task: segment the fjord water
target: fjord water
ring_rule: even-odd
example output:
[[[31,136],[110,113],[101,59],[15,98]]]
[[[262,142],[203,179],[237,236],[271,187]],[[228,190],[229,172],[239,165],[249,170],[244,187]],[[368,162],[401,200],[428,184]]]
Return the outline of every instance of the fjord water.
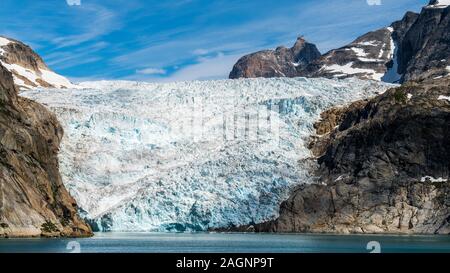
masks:
[[[369,253],[374,250],[370,245],[379,244],[380,253],[450,253],[450,236],[407,236],[363,235],[330,235],[292,234],[210,233],[114,233],[97,233],[93,238],[73,239],[8,239],[0,240],[0,253],[68,253],[72,252],[91,253]]]

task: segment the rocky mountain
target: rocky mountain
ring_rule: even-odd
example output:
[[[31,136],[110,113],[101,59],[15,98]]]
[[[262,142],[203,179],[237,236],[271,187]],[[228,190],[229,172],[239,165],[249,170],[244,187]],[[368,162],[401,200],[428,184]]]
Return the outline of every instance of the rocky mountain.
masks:
[[[77,216],[77,206],[75,201],[63,186],[59,172],[57,155],[63,131],[55,116],[41,105],[28,99],[23,98],[17,95],[18,91],[14,83],[12,74],[0,64],[0,183],[0,237],[47,236],[88,236],[92,234],[91,229]],[[43,69],[42,63],[35,63],[37,69]]]
[[[370,32],[358,38],[350,44],[338,49],[332,50],[310,63],[303,69],[299,70],[297,76],[336,78],[357,77],[363,79],[382,80],[385,76],[388,70],[387,64],[392,61],[395,49],[395,45],[392,38],[392,34],[394,30],[391,26],[376,31]],[[394,78],[391,82],[395,82]]]
[[[258,52],[245,56],[238,61],[231,72],[229,77],[232,79],[241,78],[252,78],[263,77],[267,78],[272,77],[296,77],[298,74],[298,70],[304,67],[312,61],[320,57],[320,53],[315,45],[307,42],[303,37],[299,37],[292,48],[279,47],[275,50],[266,50]]]
[[[450,79],[435,79],[417,83],[410,83],[390,90],[372,100],[355,102],[346,108],[332,108],[322,115],[323,120],[316,124],[317,132],[323,134],[311,144],[320,165],[317,173],[319,179],[318,183],[299,186],[281,206],[279,219],[256,226],[257,231],[286,232],[382,233],[429,234],[450,234],[450,140],[448,136],[450,132]]]
[[[296,77],[300,76],[309,77],[343,78],[356,77],[363,79],[381,80],[387,82],[403,82],[411,80],[421,80],[434,77],[440,77],[448,75],[450,71],[449,48],[450,43],[449,6],[446,1],[438,1],[432,0],[429,5],[424,7],[420,14],[409,12],[400,20],[393,23],[388,27],[364,34],[351,43],[343,47],[331,50],[318,58],[312,58],[304,62],[289,73],[281,73],[271,68],[274,66],[257,60],[263,59],[263,55],[257,54],[251,54],[240,59],[234,67],[229,78],[250,77]],[[280,59],[277,67],[290,66],[293,61]],[[243,71],[253,71],[247,74]]]
[[[0,64],[13,74],[14,81],[19,88],[24,89],[31,89],[36,87],[53,88],[65,88],[74,87],[74,85],[66,78],[53,72],[45,63],[40,56],[36,53],[28,46],[19,41],[12,39],[0,36]]]

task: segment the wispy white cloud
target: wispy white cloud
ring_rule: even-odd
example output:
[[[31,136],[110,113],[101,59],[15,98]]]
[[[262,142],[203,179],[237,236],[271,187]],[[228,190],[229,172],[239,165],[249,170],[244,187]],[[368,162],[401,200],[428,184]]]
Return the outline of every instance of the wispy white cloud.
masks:
[[[164,69],[152,68],[144,68],[146,69],[142,69],[136,70],[136,73],[140,74],[149,75],[163,75],[167,73],[168,72]]]
[[[77,7],[80,11],[81,14],[74,18],[69,27],[72,27],[77,33],[76,34],[60,36],[51,40],[58,48],[75,46],[94,39],[118,29],[122,26],[116,12],[103,6],[94,4],[84,4]]]
[[[240,54],[234,55],[225,55],[220,53],[213,57],[199,58],[197,63],[190,65],[184,67],[167,77],[163,78],[159,78],[149,79],[150,80],[168,82],[179,81],[196,80],[200,80],[223,79],[227,78],[230,72],[230,68],[241,56]]]

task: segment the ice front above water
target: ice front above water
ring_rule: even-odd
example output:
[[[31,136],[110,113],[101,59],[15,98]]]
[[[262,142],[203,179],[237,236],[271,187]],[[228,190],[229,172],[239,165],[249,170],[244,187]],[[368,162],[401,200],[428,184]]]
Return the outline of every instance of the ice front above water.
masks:
[[[275,78],[184,82],[160,84],[118,81],[87,82],[80,84],[83,89],[47,89],[28,91],[20,94],[48,106],[57,116],[65,131],[59,156],[61,171],[64,183],[76,200],[82,213],[98,231],[198,231],[213,228],[244,225],[262,222],[277,218],[280,203],[287,198],[292,188],[301,183],[315,183],[312,173],[315,163],[307,147],[314,130],[313,125],[319,118],[322,111],[330,107],[373,96],[384,91],[392,85],[378,82],[354,79],[338,80],[296,78]]]

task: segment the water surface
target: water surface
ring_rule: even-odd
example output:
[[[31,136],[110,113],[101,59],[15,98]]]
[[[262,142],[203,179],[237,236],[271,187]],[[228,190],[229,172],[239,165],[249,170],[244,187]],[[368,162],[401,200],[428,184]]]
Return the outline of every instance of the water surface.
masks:
[[[71,246],[83,253],[200,253],[319,253],[366,253],[371,251],[367,249],[368,242],[379,242],[381,252],[387,253],[398,252],[402,253],[425,252],[445,252],[450,253],[450,236],[413,236],[355,235],[323,235],[301,234],[238,234],[216,233],[97,233],[93,238],[73,239],[43,239],[39,238],[29,239],[0,239],[0,253],[35,252],[65,253],[74,251]]]

